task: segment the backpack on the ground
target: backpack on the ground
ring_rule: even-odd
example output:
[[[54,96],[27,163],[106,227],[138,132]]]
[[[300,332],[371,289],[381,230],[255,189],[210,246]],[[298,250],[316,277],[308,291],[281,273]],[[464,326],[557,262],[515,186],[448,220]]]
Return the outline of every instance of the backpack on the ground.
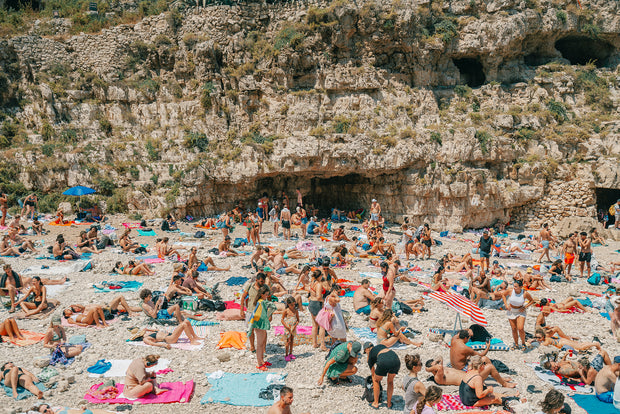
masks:
[[[601,282],[601,277],[600,273],[593,273],[587,280],[588,283],[592,285],[599,285]]]
[[[364,392],[361,398],[366,401],[370,403],[374,403],[374,393],[372,376],[367,376],[365,381],[364,388]],[[381,403],[382,397],[382,391],[383,391],[381,383],[379,383],[380,386],[379,403]]]
[[[200,230],[196,232],[194,236],[196,238],[204,238],[205,236],[205,232]]]
[[[342,341],[335,340],[331,345],[325,357],[325,360],[329,360],[328,359],[330,355],[333,350],[334,349],[339,345],[343,343]]]

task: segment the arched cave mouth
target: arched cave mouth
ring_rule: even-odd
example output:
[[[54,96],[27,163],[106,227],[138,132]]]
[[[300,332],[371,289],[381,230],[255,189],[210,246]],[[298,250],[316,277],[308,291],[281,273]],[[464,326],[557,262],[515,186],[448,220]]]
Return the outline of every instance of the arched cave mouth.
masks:
[[[595,188],[596,203],[597,213],[598,218],[598,213],[602,210],[603,213],[609,215],[609,220],[608,225],[615,223],[615,217],[609,213],[609,209],[611,205],[615,204],[620,197],[620,189],[600,188]]]
[[[482,86],[486,80],[486,76],[484,72],[483,67],[479,59],[475,58],[462,58],[453,60],[454,65],[459,69],[461,82],[464,83],[473,88]]]
[[[258,200],[265,192],[270,200],[275,199],[282,204],[282,191],[286,193],[292,208],[296,207],[296,187],[302,192],[304,205],[311,205],[316,212],[317,217],[329,217],[334,207],[347,211],[361,209],[368,211],[372,198],[386,201],[401,193],[402,187],[406,181],[404,172],[396,171],[391,173],[370,176],[354,173],[345,175],[329,177],[322,175],[291,175],[280,174],[262,177],[249,181],[235,184],[223,182],[213,183],[202,189],[201,193],[207,195],[203,199],[190,202],[185,209],[188,213],[196,217],[212,216],[234,208],[241,200],[245,210],[256,210]],[[404,213],[403,205],[386,212],[394,215]],[[313,210],[307,213],[314,214]]]
[[[615,50],[613,45],[601,39],[595,39],[585,36],[568,36],[556,41],[555,48],[561,53],[564,58],[568,60],[574,65],[584,65],[592,62],[598,67],[604,67],[608,64],[608,60]]]
[[[547,64],[553,61],[555,57],[542,54],[538,53],[532,53],[524,56],[524,63],[529,66],[535,67]]]

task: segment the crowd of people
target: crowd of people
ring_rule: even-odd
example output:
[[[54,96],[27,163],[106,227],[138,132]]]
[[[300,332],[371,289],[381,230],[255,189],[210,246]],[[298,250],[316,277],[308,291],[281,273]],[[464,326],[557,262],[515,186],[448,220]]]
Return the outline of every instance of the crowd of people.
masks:
[[[172,245],[169,237],[157,238],[153,251],[158,259],[175,262],[165,291],[139,290],[140,306],[131,306],[123,294],[106,304],[66,304],[52,319],[42,345],[69,358],[82,354],[83,346],[67,344],[63,318],[67,325],[106,327],[111,316],[143,314],[150,322],[174,324],[172,332],[153,327],[134,331],[131,339],[141,339],[146,345],[170,349],[183,334],[194,345],[205,339],[198,336],[189,321],[207,318],[183,308],[183,300],[212,301],[220,298],[219,288],[200,281],[200,271],[229,271],[231,267],[218,263],[231,257],[242,262],[252,275],[239,294],[239,311],[229,314],[229,319],[245,321],[249,350],[255,353],[257,372],[268,372],[272,363],[266,358],[268,338],[275,314],[284,331],[284,360],[290,364],[298,358],[295,349],[297,328],[305,317],[311,321],[310,341],[314,352],[326,352],[324,365],[315,373],[318,385],[351,383],[358,372],[358,359],[366,357],[370,374],[371,391],[367,402],[375,409],[380,405],[383,379],[386,383],[386,406],[391,409],[395,378],[401,371],[401,358],[395,349],[408,349],[403,361],[407,372],[402,387],[406,413],[429,414],[442,397],[444,386],[457,386],[460,399],[466,406],[502,405],[509,410],[509,401],[520,398],[514,380],[500,373],[489,356],[491,334],[478,324],[454,333],[449,342],[449,363],[445,364],[442,357],[412,352],[423,345],[422,336],[401,317],[404,308],[421,314],[429,309],[428,299],[402,296],[399,285],[412,282],[425,290],[462,295],[482,308],[504,310],[513,341],[511,350],[528,352],[548,347],[580,353],[595,349],[595,359],[569,360],[568,355],[546,354],[543,366],[552,372],[593,385],[600,401],[613,402],[613,391],[620,367],[597,340],[582,340],[567,333],[569,326],[549,326],[546,319],[551,312],[593,311],[572,297],[553,300],[537,296],[553,290],[549,277],[558,277],[560,284],[591,277],[594,272],[613,271],[620,263],[613,261],[593,269],[593,243],[604,242],[596,231],[573,233],[562,243],[545,223],[538,235],[513,240],[486,228],[477,241],[471,241],[471,253],[437,255],[441,241],[434,236],[429,224],[403,223],[396,235],[386,227],[380,203],[372,198],[366,219],[358,212],[332,211],[332,216],[353,222],[355,229],[335,222],[332,217],[318,220],[314,207],[304,204],[302,192],[297,188],[295,207],[284,192],[279,200],[262,195],[255,210],[245,212],[242,204],[216,218],[201,220],[198,227],[222,232],[211,252],[219,258],[199,257],[198,249]],[[49,252],[55,260],[73,261],[85,254],[96,255],[112,246],[134,257],[149,251],[132,236],[132,228],[125,228],[116,241],[99,232],[100,226],[94,225],[81,232],[75,243],[68,243],[61,232]],[[0,283],[0,292],[10,297],[9,313],[22,309],[25,318],[44,312],[49,305],[46,286],[65,283],[66,278],[54,279],[21,276],[6,263]],[[126,373],[124,394],[131,399],[159,392],[156,376],[145,370],[157,364],[158,354],[134,359]],[[0,247],[0,253],[18,258],[28,253],[37,253],[37,246],[20,234],[20,216],[15,216]],[[36,376],[7,362],[0,373],[6,387],[22,386],[41,398],[43,393],[33,388]],[[362,262],[379,272],[382,283],[376,290],[367,277],[354,287],[339,274],[342,268],[348,270]],[[118,260],[111,272],[131,276],[154,276],[157,267],[133,258],[125,265]],[[264,242],[266,232],[286,243],[292,240],[334,243],[329,250],[275,247]],[[351,340],[350,321],[351,311],[366,318],[368,329],[376,335],[376,342]],[[602,299],[600,307],[610,313],[612,331],[620,343],[620,300],[612,292]],[[515,257],[530,253],[534,262],[549,264],[548,272],[536,265],[525,268],[503,266],[496,258]],[[294,391],[286,386],[268,413],[289,413]],[[413,263],[432,260],[433,275],[427,283],[409,273]],[[541,404],[544,413],[563,408],[563,395],[552,390]],[[0,326],[0,333],[14,340],[22,335],[15,319],[8,317]],[[538,308],[534,334],[528,337],[526,322],[530,308]],[[36,196],[26,199],[22,213],[35,220]],[[162,231],[179,230],[179,222],[170,214],[162,220]],[[436,384],[427,386],[417,377],[423,369],[432,376]],[[467,345],[471,340],[487,343],[479,352]],[[237,224],[245,228],[244,237],[231,238]],[[509,391],[500,391],[486,383],[492,380]],[[352,291],[352,306],[342,298],[347,291]],[[35,409],[40,412],[52,412],[49,405],[44,404]],[[265,222],[272,223],[272,229],[262,228]],[[578,260],[578,274],[571,267]],[[245,257],[249,245],[253,250]]]

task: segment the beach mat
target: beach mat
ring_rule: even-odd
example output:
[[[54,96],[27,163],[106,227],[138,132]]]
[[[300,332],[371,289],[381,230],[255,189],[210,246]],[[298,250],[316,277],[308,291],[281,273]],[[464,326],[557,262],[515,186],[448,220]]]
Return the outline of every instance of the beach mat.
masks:
[[[580,394],[594,394],[594,388],[590,386],[584,385],[566,378],[557,375],[550,370],[546,370],[536,363],[527,363],[526,365],[530,366],[538,377],[545,382],[554,386],[557,390],[567,392],[572,392]]]
[[[585,410],[589,414],[616,414],[620,413],[620,411],[614,405],[609,403],[605,403],[601,401],[594,395],[586,395],[576,394],[571,397],[575,402],[578,406]]]
[[[25,339],[18,339],[11,341],[8,336],[2,336],[3,342],[7,343],[11,343],[17,346],[21,347],[35,344],[41,341],[45,336],[45,334],[20,329],[20,333],[21,332]]]
[[[196,351],[202,349],[204,346],[204,340],[198,341],[201,343],[197,345],[191,345],[184,331],[179,338],[177,343],[170,344],[171,348],[184,350],[189,351]],[[209,328],[206,326],[195,326],[194,329],[195,333],[200,337],[208,337],[209,332]],[[142,341],[127,341],[128,344],[136,346],[142,346],[151,347],[148,345]],[[165,331],[170,332],[173,330],[171,329],[165,329]]]
[[[25,312],[22,311],[15,313],[13,317],[16,319],[25,319],[38,320],[43,319],[47,317],[54,312],[57,307],[59,306],[60,302],[54,299],[47,298],[48,307],[40,313],[27,317],[25,316]]]
[[[311,336],[312,326],[302,326],[298,325],[296,329],[296,334],[293,341],[294,346],[308,345],[312,345],[312,340]],[[279,338],[280,344],[284,345],[286,340],[286,336],[284,334],[284,326],[274,326],[274,332],[275,336]]]
[[[35,395],[31,393],[31,392],[20,386],[17,386],[17,400],[22,400]],[[5,392],[8,397],[13,398],[13,392],[11,387],[4,386],[4,379],[0,383],[4,389]],[[34,384],[42,391],[47,391],[47,388],[43,384],[39,382]]]
[[[285,375],[270,374],[264,373],[236,374],[221,372],[217,372],[212,374],[206,374],[211,387],[201,400],[201,404],[216,403],[238,406],[245,406],[264,407],[271,406],[276,400],[260,398],[261,391],[266,389],[271,385],[275,384],[284,385]],[[276,381],[268,382],[268,377],[276,379]]]
[[[141,236],[148,236],[152,237],[157,236],[156,232],[153,230],[152,229],[147,231],[139,229],[137,229],[138,234]]]
[[[149,394],[146,396],[133,400],[125,398],[122,394],[124,384],[116,383],[116,387],[119,391],[119,397],[111,399],[99,399],[91,395],[90,393],[97,390],[103,383],[93,385],[83,398],[94,404],[155,404],[178,403],[189,403],[194,390],[194,382],[191,380],[187,382],[166,382],[159,384],[159,388],[170,390],[159,395]]]
[[[245,348],[245,344],[247,340],[247,334],[244,332],[230,331],[220,333],[220,340],[215,348],[219,349],[230,348],[235,348],[240,350]]]
[[[33,266],[29,267],[21,272],[24,275],[32,276],[33,275],[60,275],[64,276],[70,273],[75,273],[80,272],[84,270],[88,267],[89,269],[90,262],[85,263],[84,261],[74,261],[70,262],[63,262],[66,264],[53,264],[48,267],[44,268],[41,266]]]
[[[132,361],[128,359],[126,360],[119,360],[114,359],[105,361],[112,364],[109,370],[102,374],[89,373],[88,376],[94,378],[98,378],[102,377],[107,378],[114,377],[125,377],[128,368]],[[167,369],[171,361],[167,359],[159,359],[157,365],[150,368],[146,368],[146,372],[156,372]]]
[[[105,281],[98,284],[94,284],[92,285],[96,292],[102,293],[105,292],[131,292],[138,291],[142,287],[143,283],[135,281],[116,281],[108,282],[110,281]]]
[[[510,347],[504,343],[501,339],[491,338],[491,344],[489,350],[496,351],[509,351]],[[482,350],[486,349],[486,343],[478,341],[469,341],[466,345],[471,348],[475,350]]]

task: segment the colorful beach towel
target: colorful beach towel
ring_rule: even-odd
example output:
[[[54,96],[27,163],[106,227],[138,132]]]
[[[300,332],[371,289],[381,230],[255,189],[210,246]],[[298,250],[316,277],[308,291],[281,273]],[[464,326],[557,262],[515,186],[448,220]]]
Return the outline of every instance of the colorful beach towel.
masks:
[[[475,407],[467,406],[463,404],[458,394],[454,395],[450,394],[444,394],[440,402],[434,406],[438,411],[457,411],[470,409]]]
[[[312,345],[312,339],[311,335],[312,327],[310,326],[301,326],[297,325],[296,334],[293,341],[294,346],[308,345]],[[286,340],[286,336],[284,334],[284,326],[274,326],[274,333],[279,339],[280,344],[284,345]]]
[[[609,403],[605,403],[601,401],[594,395],[584,395],[576,394],[570,397],[575,401],[575,403],[579,406],[584,409],[587,413],[592,414],[618,414],[620,411],[614,405]]]
[[[104,281],[100,283],[92,285],[96,292],[102,293],[105,292],[119,292],[138,291],[142,287],[143,283],[135,281]]]
[[[230,331],[220,333],[220,340],[217,345],[217,349],[231,348],[235,348],[240,350],[245,348],[245,344],[247,340],[247,334],[244,332]]]
[[[31,392],[20,386],[17,386],[17,400],[22,400],[35,395],[31,393]],[[5,392],[8,397],[13,398],[13,393],[12,388],[4,385],[4,379],[0,383],[4,389]],[[41,383],[34,383],[41,391],[47,391],[47,388]]]
[[[35,344],[41,341],[45,336],[45,334],[20,329],[20,331],[24,337],[23,339],[10,340],[8,336],[2,336],[3,342],[7,343],[9,342],[13,344],[21,347]]]
[[[141,236],[148,236],[152,237],[157,236],[157,235],[155,231],[151,229],[147,231],[139,229],[137,229],[138,234]]]
[[[204,346],[204,340],[199,341],[200,343],[196,345],[191,344],[185,332],[183,332],[176,343],[170,344],[171,348],[179,349],[189,351],[196,351],[202,349]],[[209,328],[206,326],[195,326],[194,330],[197,336],[205,338],[208,337],[209,332]],[[131,345],[138,346],[150,346],[142,341],[129,341],[128,339],[127,343]],[[169,328],[164,330],[168,332],[173,330]]]
[[[216,403],[238,406],[247,406],[262,407],[271,406],[279,395],[279,388],[273,386],[280,385],[285,385],[285,375],[270,374],[264,373],[236,374],[220,372],[210,374],[206,374],[211,387],[201,400],[201,404]]]
[[[191,380],[187,382],[166,382],[159,384],[159,388],[167,389],[168,391],[158,395],[150,394],[146,396],[133,400],[128,399],[123,396],[122,391],[125,384],[115,384],[119,392],[119,397],[109,399],[100,399],[95,397],[90,393],[97,391],[103,383],[93,385],[83,398],[94,404],[155,404],[178,403],[189,403],[194,390],[194,382]]]
[[[141,223],[122,223],[122,224],[125,228],[132,229],[136,229],[141,228],[143,227],[139,224]]]
[[[510,347],[504,343],[501,339],[495,338],[491,338],[491,344],[489,350],[498,351],[509,351]],[[486,343],[478,341],[469,341],[466,345],[475,350],[482,350],[486,349]]]
[[[231,286],[242,285],[249,280],[247,277],[232,277],[225,281],[227,286]]]

